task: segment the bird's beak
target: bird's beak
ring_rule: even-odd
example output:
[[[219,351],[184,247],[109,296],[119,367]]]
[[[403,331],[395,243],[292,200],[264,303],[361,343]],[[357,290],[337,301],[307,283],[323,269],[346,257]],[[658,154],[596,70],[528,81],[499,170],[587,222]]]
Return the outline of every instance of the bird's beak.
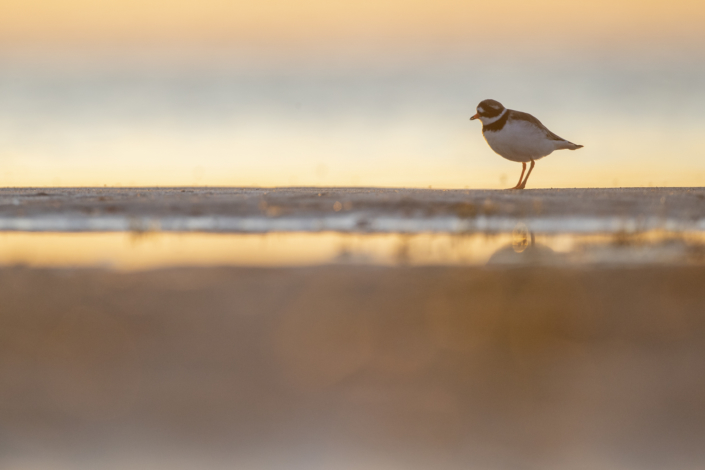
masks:
[[[477,114],[473,115],[470,119],[471,120],[479,119],[480,116],[478,112]]]

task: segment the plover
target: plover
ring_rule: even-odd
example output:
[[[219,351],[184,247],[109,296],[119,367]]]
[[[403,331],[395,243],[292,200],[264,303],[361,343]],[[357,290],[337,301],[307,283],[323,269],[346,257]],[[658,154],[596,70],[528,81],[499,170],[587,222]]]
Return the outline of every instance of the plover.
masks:
[[[568,141],[551,132],[540,121],[530,114],[505,108],[500,102],[491,99],[487,99],[479,103],[476,114],[469,119],[472,120],[479,119],[483,125],[482,131],[485,139],[492,150],[504,158],[516,162],[521,162],[523,167],[519,181],[516,186],[509,189],[524,189],[537,160],[550,154],[555,150],[565,149],[574,150],[584,147]],[[532,162],[525,179],[526,162]]]

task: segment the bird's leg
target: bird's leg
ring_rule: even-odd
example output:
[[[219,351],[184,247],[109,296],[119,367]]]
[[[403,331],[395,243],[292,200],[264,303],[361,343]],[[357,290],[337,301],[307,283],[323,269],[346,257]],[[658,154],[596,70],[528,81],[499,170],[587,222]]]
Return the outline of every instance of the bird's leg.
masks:
[[[522,172],[520,176],[519,181],[515,187],[508,189],[521,189],[520,187],[524,174],[526,170],[526,163],[522,162],[523,168],[522,167]]]
[[[531,160],[531,164],[528,172],[524,181],[518,187],[518,189],[525,189],[526,184],[532,171],[533,170],[535,165],[535,162],[532,158]]]

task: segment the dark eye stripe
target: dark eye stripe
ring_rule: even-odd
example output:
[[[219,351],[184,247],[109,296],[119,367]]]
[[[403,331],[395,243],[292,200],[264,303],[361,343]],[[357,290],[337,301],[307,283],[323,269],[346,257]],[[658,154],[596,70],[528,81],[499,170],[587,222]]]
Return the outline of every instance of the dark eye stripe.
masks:
[[[501,114],[501,109],[491,108],[480,113],[482,116],[491,118],[497,116]]]

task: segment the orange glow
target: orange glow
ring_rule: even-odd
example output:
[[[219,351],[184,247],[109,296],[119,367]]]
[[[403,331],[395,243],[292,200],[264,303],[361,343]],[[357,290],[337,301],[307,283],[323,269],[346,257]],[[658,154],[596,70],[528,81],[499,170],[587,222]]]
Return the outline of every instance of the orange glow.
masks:
[[[84,43],[96,41],[118,42],[207,41],[278,43],[294,40],[304,41],[330,39],[394,42],[414,39],[465,42],[472,40],[502,42],[503,38],[521,35],[523,42],[532,38],[560,37],[561,41],[606,39],[637,40],[673,35],[703,38],[704,2],[685,0],[667,2],[630,0],[614,1],[603,0],[566,2],[559,0],[540,0],[528,2],[522,0],[486,1],[446,0],[360,0],[356,1],[314,0],[283,0],[237,1],[217,0],[65,0],[5,0],[1,5],[0,40],[5,44],[60,41]]]
[[[538,235],[530,243],[523,233],[473,234],[377,234],[311,233],[231,234],[153,232],[135,233],[74,233],[8,232],[0,233],[0,266],[21,265],[35,267],[105,267],[128,271],[180,266],[299,266],[341,263],[387,265],[474,265],[521,262],[522,258],[514,255],[523,253],[531,260],[550,264],[612,262],[637,262],[641,260],[702,264],[702,259],[693,254],[693,248],[702,248],[705,243],[705,235],[697,232],[674,233],[654,231],[637,234],[629,244],[615,244],[615,234],[561,235]]]
[[[511,244],[512,234],[462,236],[442,234],[422,234],[411,236],[394,234],[356,235],[336,233],[213,234],[193,233],[180,234],[159,232],[149,232],[145,234],[121,233],[36,233],[6,232],[0,234],[0,266],[19,265],[38,267],[74,266],[89,267],[108,267],[124,270],[138,270],[172,266],[207,266],[230,265],[261,266],[293,266],[322,264],[338,262],[349,263],[370,263],[386,265],[405,264],[425,265],[432,264],[484,264],[496,250]]]

